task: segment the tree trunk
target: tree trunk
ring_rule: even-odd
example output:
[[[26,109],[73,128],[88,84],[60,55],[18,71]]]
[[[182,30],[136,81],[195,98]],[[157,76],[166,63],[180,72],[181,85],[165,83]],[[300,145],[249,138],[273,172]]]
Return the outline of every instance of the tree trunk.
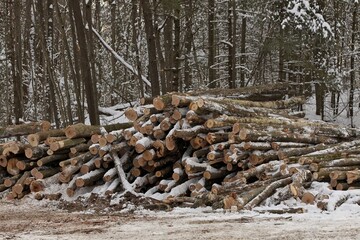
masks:
[[[140,2],[142,6],[143,13],[145,25],[145,29],[148,48],[149,70],[149,77],[151,84],[151,90],[152,96],[155,96],[160,95],[160,87],[158,73],[157,59],[156,48],[155,35],[153,21],[153,15],[151,6],[149,0],[141,0]]]
[[[79,43],[80,55],[80,59],[81,75],[85,88],[90,119],[91,124],[96,125],[100,124],[99,118],[97,97],[96,86],[94,81],[91,75],[91,68],[88,55],[88,45],[86,41],[85,28],[80,7],[80,3],[77,1],[70,1],[70,5],[72,6],[73,15],[75,22],[76,27],[77,39]]]

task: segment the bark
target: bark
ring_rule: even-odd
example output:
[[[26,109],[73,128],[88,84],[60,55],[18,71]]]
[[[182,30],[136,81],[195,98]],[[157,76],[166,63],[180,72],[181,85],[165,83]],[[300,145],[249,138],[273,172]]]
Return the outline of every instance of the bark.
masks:
[[[153,22],[153,11],[151,6],[149,0],[141,0],[140,3],[142,7],[145,25],[145,29],[146,37],[148,48],[148,56],[149,62],[148,66],[149,72],[149,77],[151,84],[151,92],[152,96],[156,96],[160,95],[160,85],[158,75],[158,69],[157,65],[158,65],[156,50],[155,33]]]

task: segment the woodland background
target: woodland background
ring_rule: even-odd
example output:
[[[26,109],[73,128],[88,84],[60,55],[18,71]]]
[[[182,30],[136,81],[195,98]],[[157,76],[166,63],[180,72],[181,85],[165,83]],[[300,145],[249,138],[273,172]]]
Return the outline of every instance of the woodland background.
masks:
[[[358,12],[359,4],[357,0],[208,0],[107,0],[0,0],[0,83],[2,90],[0,96],[0,126],[25,121],[48,120],[58,127],[88,120],[92,124],[99,124],[102,107],[131,103],[141,97],[149,97],[173,91],[186,92],[192,90],[212,88],[230,88],[277,83],[286,83],[299,95],[314,96],[316,105],[313,111],[323,119],[330,121],[345,110],[348,118],[352,120],[359,103],[359,43]]]

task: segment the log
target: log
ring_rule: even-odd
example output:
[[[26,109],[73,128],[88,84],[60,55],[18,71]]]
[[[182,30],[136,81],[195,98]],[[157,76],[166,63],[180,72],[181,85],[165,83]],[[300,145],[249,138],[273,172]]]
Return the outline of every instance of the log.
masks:
[[[105,169],[97,169],[88,173],[77,178],[75,182],[77,187],[82,187],[91,185],[95,182],[103,177],[105,172]]]
[[[115,178],[117,179],[114,179],[107,189],[105,193],[106,196],[109,196],[115,193],[116,189],[120,186],[121,182],[119,178]]]
[[[138,153],[143,153],[144,151],[152,146],[154,142],[151,138],[147,137],[145,137],[141,139],[136,142],[135,147],[135,151]]]
[[[25,155],[28,159],[35,160],[36,160],[46,155],[48,150],[50,148],[44,145],[36,145],[38,146],[27,148],[25,150]]]
[[[334,171],[351,171],[355,169],[354,167],[350,166],[351,167],[348,166],[344,167],[334,167],[320,168],[318,172],[314,172],[313,175],[313,180],[320,181],[326,181],[330,180],[330,173]]]
[[[4,184],[5,187],[9,188],[13,186],[22,175],[23,174],[20,174],[13,176],[9,178],[7,178],[5,179],[3,184]]]
[[[73,125],[68,126],[65,130],[65,133],[66,137],[71,139],[76,138],[89,138],[94,134],[102,134],[102,132],[110,132],[116,130],[124,129],[129,128],[133,126],[133,122],[129,122],[125,123],[119,123],[105,126],[101,127],[102,126],[96,126],[86,125],[82,123],[80,123]]]
[[[143,109],[139,108],[127,108],[124,113],[126,118],[130,120],[130,121],[134,121],[139,118],[139,117],[143,115]]]
[[[30,171],[27,171],[23,173],[21,177],[20,177],[12,188],[12,191],[16,193],[17,194],[21,194],[23,192],[25,184],[24,183],[27,178],[30,177]]]
[[[277,189],[285,186],[291,183],[293,178],[289,177],[288,178],[282,179],[272,183],[269,185],[258,195],[244,206],[244,210],[245,209],[249,210],[257,206],[263,201],[267,198],[271,196],[276,190]]]
[[[116,141],[117,142],[122,141],[124,138],[124,131],[122,128],[121,130],[113,131],[107,134],[105,134],[105,137],[108,143],[112,143]]]
[[[30,170],[35,167],[37,166],[36,162],[31,161],[27,160],[18,160],[16,164],[16,167],[21,171],[25,171]]]
[[[48,121],[39,121],[41,122],[23,123],[25,124],[16,125],[12,125],[5,127],[0,127],[0,138],[6,138],[10,137],[27,135],[35,133],[42,131],[47,131],[50,129],[51,125]]]
[[[45,186],[42,180],[38,179],[40,180],[33,180],[30,185],[29,187],[31,192],[35,192],[34,193],[43,191],[45,188]]]
[[[208,180],[210,179],[214,179],[221,178],[227,175],[230,172],[228,172],[226,167],[223,167],[219,169],[214,168],[210,166],[208,166],[203,174],[203,177]]]
[[[356,169],[357,170],[351,170],[347,171],[346,176],[347,174],[347,183],[350,184],[351,184],[356,181],[360,179],[360,170]]]
[[[103,179],[105,182],[109,182],[115,179],[117,175],[117,171],[115,167],[113,168],[112,168],[106,171],[106,172],[103,177]]]
[[[7,165],[6,167],[7,171],[9,174],[14,176],[19,174],[20,172],[20,171],[16,165],[18,161],[18,159],[16,158],[12,158],[8,160]]]
[[[97,169],[95,162],[96,164],[96,161],[100,158],[95,157],[93,158],[87,162],[82,165],[80,169],[80,173],[83,174],[85,174],[95,169],[96,167]],[[97,167],[100,168],[100,167],[101,166]]]
[[[47,164],[55,162],[64,160],[68,158],[68,155],[66,154],[61,154],[57,155],[53,155],[45,157],[44,157],[40,159],[36,162],[39,167],[43,166]]]
[[[344,158],[342,159],[338,159],[330,161],[315,163],[310,164],[310,170],[314,171],[318,171],[320,168],[333,167],[353,166],[357,166],[360,167],[360,159],[358,158]]]
[[[5,168],[7,166],[8,160],[6,156],[4,155],[0,155],[0,166]]]
[[[312,144],[317,144],[321,143],[328,144],[333,144],[338,142],[339,141],[335,139],[330,137],[323,136],[319,136],[307,134],[292,133],[288,133],[281,131],[256,131],[244,128],[240,130],[239,135],[240,140],[245,141],[266,141],[271,142],[275,141],[284,142],[296,142]]]
[[[171,105],[172,97],[170,94],[166,94],[168,95],[159,96],[153,99],[153,103],[154,107],[158,110],[162,110]]]
[[[79,144],[70,148],[70,152],[74,154],[79,153],[85,152],[88,151],[90,146],[91,146],[90,143],[82,143],[80,144]]]
[[[65,134],[64,130],[60,129],[52,129],[54,130],[43,131],[28,135],[27,138],[28,141],[31,146],[34,147],[38,146],[40,143],[41,142],[45,140],[49,137],[58,137],[65,136]]]
[[[75,139],[68,139],[56,142],[50,144],[50,150],[54,151],[54,152],[65,149],[68,149],[79,144],[86,142],[86,139],[84,138],[77,138]]]

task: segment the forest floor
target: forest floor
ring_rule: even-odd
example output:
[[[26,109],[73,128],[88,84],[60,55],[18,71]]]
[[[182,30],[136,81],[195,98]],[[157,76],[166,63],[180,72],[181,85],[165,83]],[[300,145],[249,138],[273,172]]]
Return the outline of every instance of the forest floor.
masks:
[[[0,200],[0,239],[19,239],[34,240],[57,239],[74,239],[78,240],[103,239],[193,239],[291,239],[360,239],[360,207],[342,208],[330,213],[313,213],[309,212],[301,214],[260,214],[254,211],[250,212],[237,213],[214,211],[208,208],[193,209],[185,208],[176,208],[171,211],[140,210],[131,204],[120,210],[105,208],[101,210],[91,208],[79,211],[74,204],[68,205],[57,202],[44,201],[36,202],[32,199],[17,202]]]

